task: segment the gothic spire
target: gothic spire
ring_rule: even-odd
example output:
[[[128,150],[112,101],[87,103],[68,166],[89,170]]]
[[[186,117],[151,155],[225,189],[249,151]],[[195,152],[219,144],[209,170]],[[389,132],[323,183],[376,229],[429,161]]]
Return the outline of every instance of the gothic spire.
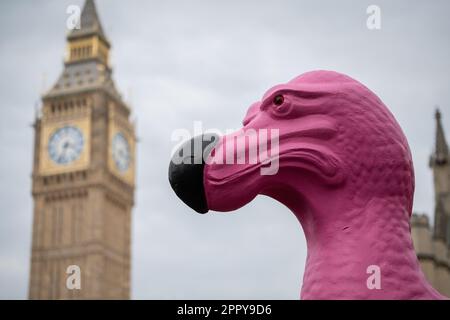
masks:
[[[69,33],[68,38],[69,40],[88,36],[93,35],[97,35],[109,45],[109,42],[103,30],[95,5],[94,0],[86,0],[83,9],[81,13],[80,22],[80,29],[74,29]]]
[[[434,153],[432,157],[433,162],[438,165],[447,163],[449,159],[449,151],[447,143],[445,137],[443,127],[441,121],[441,114],[439,110],[440,109],[436,109],[435,117],[436,119],[436,129],[435,148]]]
[[[113,96],[120,99],[120,95],[116,90],[112,76],[112,71],[109,65],[109,55],[110,45],[103,31],[95,5],[94,0],[86,0],[80,18],[80,28],[72,30],[67,37],[68,43],[66,57],[63,71],[56,83],[44,96],[46,98],[76,93],[87,90],[98,89],[103,89],[109,92]]]

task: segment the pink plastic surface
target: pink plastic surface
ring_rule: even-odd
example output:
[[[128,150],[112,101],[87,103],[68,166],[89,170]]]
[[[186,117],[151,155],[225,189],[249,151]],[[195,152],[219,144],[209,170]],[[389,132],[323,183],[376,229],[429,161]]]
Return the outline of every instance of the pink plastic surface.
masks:
[[[412,208],[414,188],[414,173],[410,150],[406,139],[399,125],[388,109],[376,95],[359,82],[345,75],[329,71],[316,71],[303,74],[287,83],[275,86],[249,108],[241,131],[221,138],[204,169],[204,184],[209,210],[230,211],[238,209],[251,201],[259,194],[271,197],[282,203],[293,212],[300,222],[307,240],[307,258],[301,293],[301,299],[437,299],[443,297],[428,284],[424,277],[414,250],[410,232],[410,219]],[[226,143],[249,129],[279,129],[279,172],[273,175],[261,175],[261,164],[222,164],[211,161],[221,155],[219,149],[228,148],[233,144]],[[380,289],[369,289],[367,268],[374,265],[380,268]],[[275,105],[274,98],[280,94],[285,99],[281,105]],[[244,148],[249,149],[252,142],[248,141]]]

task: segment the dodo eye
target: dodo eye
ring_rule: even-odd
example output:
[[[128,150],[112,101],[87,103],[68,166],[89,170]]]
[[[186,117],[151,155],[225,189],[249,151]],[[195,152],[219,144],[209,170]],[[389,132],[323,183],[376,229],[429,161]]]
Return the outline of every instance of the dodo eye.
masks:
[[[277,106],[279,106],[283,104],[284,100],[284,99],[283,95],[276,95],[273,100],[273,103]]]

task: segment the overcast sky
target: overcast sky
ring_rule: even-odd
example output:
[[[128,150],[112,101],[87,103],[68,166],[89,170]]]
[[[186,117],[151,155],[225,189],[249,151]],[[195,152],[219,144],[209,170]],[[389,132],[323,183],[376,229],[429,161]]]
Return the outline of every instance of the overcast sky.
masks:
[[[138,146],[136,205],[133,212],[132,253],[132,297],[137,299],[150,298],[273,298],[298,299],[306,255],[305,239],[301,227],[292,213],[272,199],[260,197],[235,213],[198,215],[176,198],[167,181],[167,170],[172,147],[171,132],[178,127],[193,130],[193,121],[202,120],[204,128],[239,128],[248,106],[262,96],[266,89],[309,70],[328,69],[345,73],[359,80],[378,94],[396,117],[408,139],[413,153],[416,176],[415,210],[431,215],[433,207],[432,176],[427,164],[434,142],[434,106],[440,104],[446,131],[450,134],[450,90],[449,1],[244,1],[192,1],[97,0],[97,7],[106,33],[112,43],[112,62],[116,83],[126,100],[132,104],[140,142]],[[43,89],[53,85],[62,70],[65,45],[67,6],[71,4],[82,5],[83,1],[71,0],[1,0],[0,9],[0,298],[27,298],[32,221],[31,174],[34,105],[39,101]],[[371,3],[381,7],[381,30],[368,30],[366,9]]]

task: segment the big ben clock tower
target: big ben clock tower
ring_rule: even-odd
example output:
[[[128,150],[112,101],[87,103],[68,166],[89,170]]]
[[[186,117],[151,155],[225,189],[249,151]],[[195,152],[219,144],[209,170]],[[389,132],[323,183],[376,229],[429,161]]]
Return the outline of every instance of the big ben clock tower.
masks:
[[[53,87],[43,96],[41,115],[35,120],[34,160],[32,178],[32,192],[34,203],[33,233],[29,293],[30,299],[128,299],[130,294],[130,261],[131,215],[134,197],[135,157],[135,129],[130,120],[130,109],[122,100],[114,85],[108,60],[110,44],[102,29],[93,0],[87,0],[81,14],[80,29],[75,29],[67,35],[67,54],[62,74]],[[80,277],[75,288],[68,285],[68,277]]]

